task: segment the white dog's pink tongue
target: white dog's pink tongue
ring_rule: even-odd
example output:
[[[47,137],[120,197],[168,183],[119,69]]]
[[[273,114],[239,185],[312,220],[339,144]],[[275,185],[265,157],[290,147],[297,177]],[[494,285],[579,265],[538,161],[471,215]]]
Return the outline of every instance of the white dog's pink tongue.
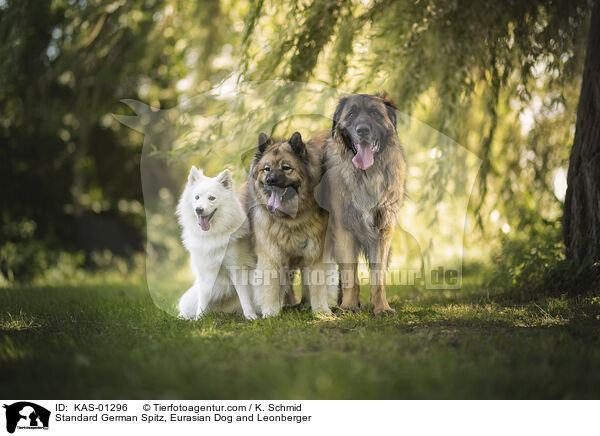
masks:
[[[200,217],[199,222],[200,225],[202,230],[204,231],[208,231],[210,228],[210,223],[208,219],[208,217]]]
[[[353,164],[358,168],[364,171],[374,164],[373,152],[369,146],[362,146],[356,143],[357,150],[356,154],[352,160]]]
[[[272,213],[276,211],[281,205],[281,193],[276,191],[272,191],[267,203],[267,207],[268,211]]]

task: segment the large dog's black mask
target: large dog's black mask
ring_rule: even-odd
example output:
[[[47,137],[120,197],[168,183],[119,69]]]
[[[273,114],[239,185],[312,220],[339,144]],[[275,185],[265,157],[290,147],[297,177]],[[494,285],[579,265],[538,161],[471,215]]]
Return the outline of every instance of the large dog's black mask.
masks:
[[[335,139],[343,144],[352,157],[352,162],[358,169],[365,170],[374,164],[375,155],[389,145],[390,140],[396,133],[396,106],[386,93],[377,95],[358,94],[342,98],[339,102],[333,117],[332,134]]]

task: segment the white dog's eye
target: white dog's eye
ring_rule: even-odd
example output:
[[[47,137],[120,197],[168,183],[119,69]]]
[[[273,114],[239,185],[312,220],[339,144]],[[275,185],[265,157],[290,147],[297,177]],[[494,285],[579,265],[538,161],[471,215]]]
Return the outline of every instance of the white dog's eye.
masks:
[[[199,195],[196,195],[195,198],[195,200],[199,200]]]
[[[215,199],[215,197],[211,195],[212,196],[210,196],[207,198],[211,201],[214,201]]]

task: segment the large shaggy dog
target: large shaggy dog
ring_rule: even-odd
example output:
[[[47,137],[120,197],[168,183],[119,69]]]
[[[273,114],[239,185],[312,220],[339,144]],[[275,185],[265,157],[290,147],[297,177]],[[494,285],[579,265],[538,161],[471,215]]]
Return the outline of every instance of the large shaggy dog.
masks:
[[[298,268],[302,271],[303,300],[309,300],[314,313],[330,313],[328,297],[335,293],[337,272],[334,263],[323,263],[323,246],[328,215],[315,202],[314,189],[321,179],[322,141],[304,143],[299,132],[295,132],[288,140],[273,139],[264,133],[259,134],[258,145],[250,168],[247,203],[252,229],[253,242],[257,257],[257,273],[262,281],[257,288],[257,300],[264,317],[279,315],[285,297],[290,304],[294,302],[290,279]]]
[[[359,310],[359,285],[357,275],[357,259],[361,251],[366,256],[371,274],[371,301],[375,315],[394,311],[388,304],[385,287],[385,274],[396,216],[404,198],[406,167],[405,157],[397,135],[395,105],[386,94],[376,95],[359,94],[341,98],[334,114],[330,138],[326,142],[324,153],[325,174],[316,194],[319,204],[329,211],[328,244],[341,271],[343,297],[340,309]]]

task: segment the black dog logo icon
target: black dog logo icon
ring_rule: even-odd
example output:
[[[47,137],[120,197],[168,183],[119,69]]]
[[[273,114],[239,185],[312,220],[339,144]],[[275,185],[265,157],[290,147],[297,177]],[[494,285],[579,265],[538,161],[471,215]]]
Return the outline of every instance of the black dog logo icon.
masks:
[[[6,410],[6,428],[9,433],[13,433],[20,423],[19,427],[28,428],[42,428],[47,429],[49,425],[50,411],[34,403],[23,401],[3,406]]]

